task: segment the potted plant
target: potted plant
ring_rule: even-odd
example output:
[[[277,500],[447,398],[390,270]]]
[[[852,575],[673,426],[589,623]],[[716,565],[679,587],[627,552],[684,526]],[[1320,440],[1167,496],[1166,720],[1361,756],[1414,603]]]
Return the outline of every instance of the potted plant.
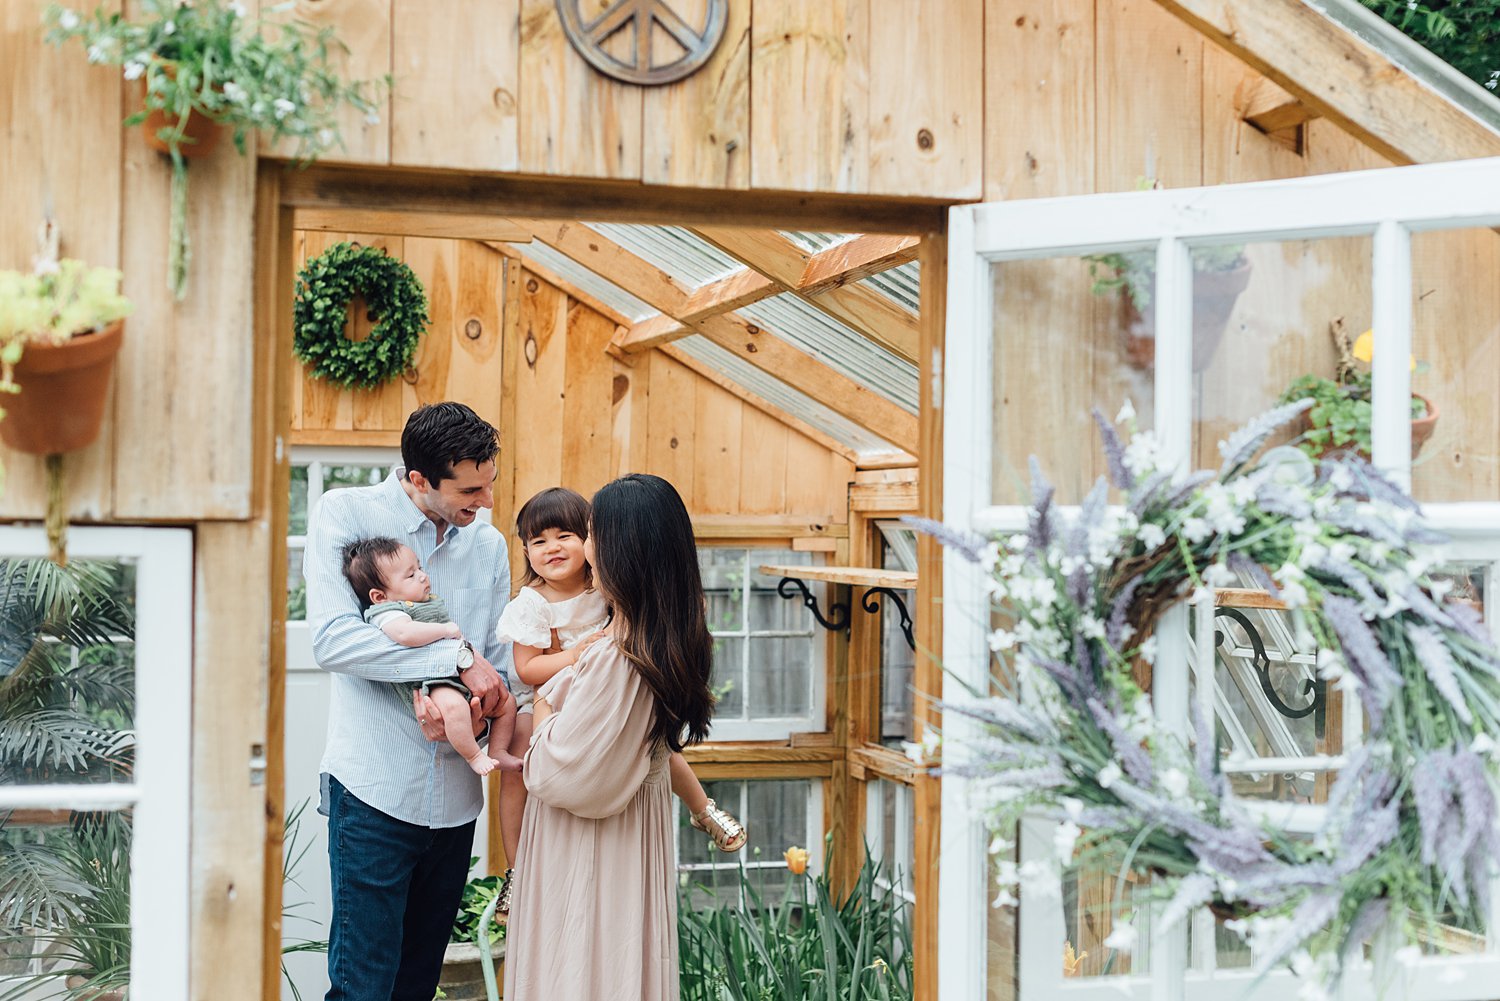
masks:
[[[148,143],[172,159],[171,233],[167,282],[177,300],[185,295],[190,253],[187,231],[187,159],[211,152],[222,128],[232,130],[235,148],[244,155],[249,134],[256,131],[273,141],[290,140],[297,160],[307,163],[341,142],[335,115],[343,104],[352,105],[376,122],[376,91],[389,83],[345,82],[335,73],[329,61],[330,51],[346,48],[334,38],[331,28],[316,30],[304,23],[288,20],[249,19],[244,3],[222,0],[141,0],[138,22],[98,7],[91,16],[54,3],[46,9],[47,40],[57,45],[77,37],[85,47],[90,62],[121,66],[126,80],[141,82],[143,107],[124,121],[126,125],[144,124]]]
[[[502,877],[495,875],[472,877],[465,886],[460,906],[445,955],[440,985],[442,996],[450,1001],[467,1001],[486,998],[480,938],[480,924],[486,910],[498,895]],[[496,966],[503,959],[505,926],[492,918],[489,923],[490,955]],[[477,857],[471,859],[471,866],[478,862]]]
[[[1356,362],[1370,363],[1373,356],[1373,332],[1367,330],[1351,345],[1340,316],[1330,326],[1330,332],[1340,357],[1334,379],[1306,374],[1295,380],[1280,397],[1283,404],[1311,398],[1313,405],[1303,416],[1303,430],[1296,447],[1315,460],[1341,449],[1353,451],[1367,459],[1371,457],[1372,376],[1368,369],[1357,366]],[[1437,407],[1426,397],[1413,393],[1409,402],[1411,423],[1411,454],[1414,459],[1433,433],[1438,417]],[[1411,363],[1413,371],[1420,371],[1421,367],[1414,359]]]
[[[123,336],[123,318],[133,310],[130,301],[120,293],[121,273],[115,269],[92,267],[71,258],[60,262],[43,260],[32,274],[0,270],[0,392],[13,395],[0,415],[0,439],[18,451],[51,456],[90,445],[99,433],[113,364]]]
[[[1155,255],[1153,251],[1132,251],[1087,256],[1094,295],[1118,294],[1120,300],[1122,344],[1130,365],[1145,370],[1154,367],[1155,351],[1154,302],[1155,282]],[[1193,326],[1193,372],[1203,371],[1211,361],[1224,334],[1234,306],[1250,281],[1251,266],[1240,244],[1197,248],[1193,252],[1194,277]]]

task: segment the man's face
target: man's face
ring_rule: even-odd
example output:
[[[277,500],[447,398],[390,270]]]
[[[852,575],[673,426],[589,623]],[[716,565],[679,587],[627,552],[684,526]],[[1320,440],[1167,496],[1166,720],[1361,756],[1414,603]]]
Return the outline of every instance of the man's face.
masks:
[[[465,527],[473,523],[480,508],[493,508],[493,486],[496,475],[496,466],[493,460],[476,465],[472,460],[463,460],[453,466],[453,476],[442,480],[436,487],[420,473],[412,472],[409,479],[417,489],[426,512],[458,527]]]

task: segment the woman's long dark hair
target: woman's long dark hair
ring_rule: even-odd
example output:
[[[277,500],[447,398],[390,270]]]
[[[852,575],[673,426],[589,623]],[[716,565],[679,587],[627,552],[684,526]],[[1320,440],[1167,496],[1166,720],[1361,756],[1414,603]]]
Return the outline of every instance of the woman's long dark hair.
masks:
[[[649,739],[664,741],[674,752],[706,738],[714,700],[709,685],[713,643],[706,624],[705,602],[691,521],[679,494],[667,480],[648,474],[629,474],[602,487],[592,499],[592,535],[597,583],[619,622],[617,644],[656,697],[655,718]]]

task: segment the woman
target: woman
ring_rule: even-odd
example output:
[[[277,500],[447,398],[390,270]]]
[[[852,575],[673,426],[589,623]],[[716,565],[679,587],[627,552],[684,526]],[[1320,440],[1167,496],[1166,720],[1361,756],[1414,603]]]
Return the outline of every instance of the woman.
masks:
[[[674,487],[658,476],[631,474],[606,485],[595,496],[585,555],[614,614],[603,635],[579,660],[565,698],[555,712],[541,692],[534,704],[534,734],[523,773],[528,793],[518,854],[528,862],[518,875],[507,942],[505,997],[508,1001],[632,1001],[676,1001],[679,995],[672,809],[668,767],[669,754],[706,737],[713,700],[708,685],[712,649],[690,517]]]

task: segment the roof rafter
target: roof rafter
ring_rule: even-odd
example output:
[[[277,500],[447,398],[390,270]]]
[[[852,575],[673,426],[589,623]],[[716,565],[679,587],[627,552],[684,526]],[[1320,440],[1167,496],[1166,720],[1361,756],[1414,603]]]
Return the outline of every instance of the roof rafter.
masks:
[[[835,412],[908,452],[915,452],[918,435],[918,417],[736,313],[716,314],[686,322],[686,311],[692,292],[671,276],[582,223],[517,219],[536,239],[706,337],[788,385],[816,399]]]
[[[916,258],[918,241],[916,237],[865,236],[832,248],[814,256],[777,231],[722,227],[696,227],[692,232],[802,299],[905,360],[915,364],[918,338],[916,315],[870,286],[847,283]]]
[[[1302,0],[1155,0],[1158,4],[1285,89],[1308,108],[1339,125],[1382,154],[1401,164],[1434,162],[1500,155],[1500,134],[1440,95],[1376,48]]]
[[[812,255],[797,250],[805,262],[800,275],[788,285],[752,267],[694,289],[685,308],[683,320],[696,321],[718,313],[729,312],[789,290],[855,328],[860,318],[902,315],[898,322],[904,326],[910,313],[872,289],[852,285],[862,279],[916,259],[917,237],[882,235],[861,235]],[[693,333],[692,327],[663,316],[652,316],[637,322],[615,346],[627,352],[646,350]],[[790,277],[790,267],[780,273]]]

